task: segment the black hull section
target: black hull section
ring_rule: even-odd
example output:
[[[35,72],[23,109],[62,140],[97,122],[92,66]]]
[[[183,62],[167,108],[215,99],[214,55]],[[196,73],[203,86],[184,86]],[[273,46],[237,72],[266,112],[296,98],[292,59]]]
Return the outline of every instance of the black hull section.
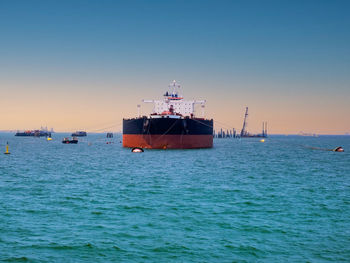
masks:
[[[141,135],[213,135],[213,120],[201,119],[194,119],[188,118],[182,119],[166,118],[168,117],[160,118],[145,118],[125,119],[123,121],[123,134],[136,135],[136,134]]]
[[[131,119],[123,119],[123,147],[129,147],[131,148],[136,147],[152,149],[184,149],[207,148],[211,148],[213,145],[213,120],[199,119],[194,119],[186,118],[182,119],[168,118],[166,116],[162,118],[147,118],[147,117]]]

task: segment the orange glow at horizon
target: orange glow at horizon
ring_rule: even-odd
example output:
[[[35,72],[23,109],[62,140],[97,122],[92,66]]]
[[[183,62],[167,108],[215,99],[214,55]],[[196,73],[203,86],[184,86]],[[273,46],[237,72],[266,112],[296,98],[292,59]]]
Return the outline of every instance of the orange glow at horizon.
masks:
[[[150,94],[146,89],[140,90],[132,86],[115,87],[112,91],[105,91],[98,86],[91,86],[86,89],[80,88],[52,86],[48,89],[35,89],[29,86],[25,89],[19,89],[13,86],[5,91],[2,102],[2,109],[0,130],[16,130],[35,129],[45,126],[59,132],[82,130],[93,132],[114,131],[118,132],[122,130],[122,119],[137,116],[137,104],[141,104],[141,111],[143,115],[148,115],[153,107],[141,103],[141,99],[158,99],[162,97],[163,90],[151,89]],[[205,110],[207,118],[214,118],[215,130],[233,128],[240,132],[243,120],[245,107],[249,106],[248,131],[254,133],[261,132],[263,121],[267,121],[269,134],[296,134],[300,132],[323,134],[342,134],[350,132],[349,109],[345,97],[337,96],[332,99],[327,96],[320,96],[316,99],[310,95],[303,96],[295,95],[284,96],[260,93],[256,95],[235,91],[218,94],[208,89],[200,94],[196,99],[207,99],[207,104]],[[198,87],[193,87],[185,92],[185,100],[196,96]],[[197,111],[197,115],[201,115],[201,111]]]

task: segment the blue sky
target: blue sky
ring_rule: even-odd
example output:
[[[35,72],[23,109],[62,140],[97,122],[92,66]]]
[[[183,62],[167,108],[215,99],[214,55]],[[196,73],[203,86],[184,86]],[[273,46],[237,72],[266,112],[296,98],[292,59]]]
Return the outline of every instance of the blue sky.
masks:
[[[8,98],[6,115],[12,129],[30,125],[39,125],[44,122],[63,130],[72,128],[73,118],[65,123],[59,120],[59,112],[65,114],[76,107],[83,109],[73,117],[82,121],[78,127],[87,127],[93,123],[113,121],[134,114],[134,109],[141,99],[159,97],[170,82],[175,78],[183,85],[185,96],[208,99],[207,114],[233,127],[240,127],[245,105],[251,108],[250,128],[257,129],[261,126],[261,121],[268,120],[276,133],[293,133],[301,131],[324,133],[341,133],[350,131],[349,118],[350,106],[346,105],[350,98],[349,78],[350,72],[350,1],[122,1],[91,1],[0,1],[0,89]],[[77,95],[83,98],[67,102],[61,97],[62,93]],[[37,118],[40,103],[49,108],[49,114]],[[23,121],[23,114],[13,109],[23,107],[30,110]],[[93,107],[100,113],[85,111]]]

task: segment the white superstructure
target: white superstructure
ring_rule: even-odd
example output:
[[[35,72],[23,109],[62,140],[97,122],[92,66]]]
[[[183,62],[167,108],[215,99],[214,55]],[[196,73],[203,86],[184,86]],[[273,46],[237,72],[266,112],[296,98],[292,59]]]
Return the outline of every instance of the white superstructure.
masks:
[[[204,116],[204,110],[205,100],[183,100],[183,97],[179,95],[180,85],[177,84],[175,80],[169,85],[169,89],[171,92],[167,91],[164,95],[164,100],[143,100],[144,103],[152,103],[154,104],[152,116],[162,116],[166,115],[177,116],[189,116],[193,117],[195,110],[195,104],[201,104],[203,112],[202,113]]]

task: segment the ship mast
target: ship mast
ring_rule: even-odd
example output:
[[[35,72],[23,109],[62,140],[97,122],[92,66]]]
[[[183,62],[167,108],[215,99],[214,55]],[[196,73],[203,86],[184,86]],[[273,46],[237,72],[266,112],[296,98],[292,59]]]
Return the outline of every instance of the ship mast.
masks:
[[[245,115],[243,125],[241,132],[240,136],[241,135],[242,138],[245,134],[246,135],[247,132],[246,131],[247,122],[248,112],[248,107],[246,107]]]
[[[169,93],[168,91],[163,95],[166,97],[176,98],[181,97],[179,94],[180,85],[175,82],[177,81],[173,80],[173,82],[169,84],[168,89],[169,87]]]
[[[173,91],[172,89],[172,95],[175,96],[177,95],[177,90],[179,87],[179,85],[177,85],[175,80],[173,80],[172,87]]]

